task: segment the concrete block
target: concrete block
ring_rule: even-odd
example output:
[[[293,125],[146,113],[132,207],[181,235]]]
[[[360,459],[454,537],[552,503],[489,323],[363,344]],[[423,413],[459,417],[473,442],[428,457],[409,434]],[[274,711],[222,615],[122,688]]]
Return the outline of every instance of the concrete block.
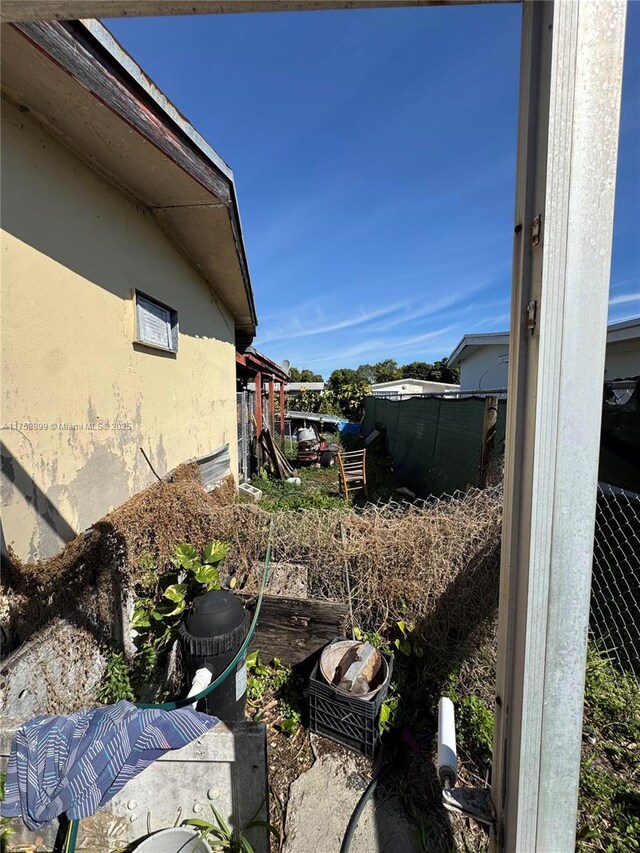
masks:
[[[99,647],[92,632],[62,619],[56,619],[31,638],[3,661],[0,670],[0,703],[5,719],[26,720],[41,714],[62,713],[68,714],[94,704],[95,698],[106,669],[106,656]]]
[[[238,490],[240,495],[254,502],[259,502],[262,498],[263,494],[261,490],[255,487],[248,483],[243,483],[239,485]]]
[[[111,853],[145,837],[150,833],[190,818],[198,818],[214,822],[210,804],[214,805],[232,826],[241,827],[253,818],[264,821],[268,819],[266,743],[265,724],[243,723],[221,724],[181,750],[170,751],[132,780],[97,814],[80,822],[77,849],[78,853]],[[16,832],[8,838],[7,851],[36,850],[44,852],[53,850],[59,822],[54,821],[38,832],[30,832],[20,820],[13,820],[12,825]],[[255,828],[247,832],[247,838],[257,853],[268,853],[268,840],[266,828]],[[5,768],[16,725],[0,728],[0,764]]]

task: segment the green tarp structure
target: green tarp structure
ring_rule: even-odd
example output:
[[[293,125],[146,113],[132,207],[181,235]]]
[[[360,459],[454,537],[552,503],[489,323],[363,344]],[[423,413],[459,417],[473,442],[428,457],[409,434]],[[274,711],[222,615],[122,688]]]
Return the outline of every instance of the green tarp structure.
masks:
[[[399,401],[376,397],[368,397],[361,427],[362,436],[366,436],[375,428],[383,428],[386,433],[386,446],[394,464],[394,470],[400,483],[408,486],[420,496],[450,494],[479,484],[485,399],[478,397],[451,399],[436,397],[415,397]],[[504,448],[506,413],[506,400],[499,400],[494,447],[494,452],[502,455]]]

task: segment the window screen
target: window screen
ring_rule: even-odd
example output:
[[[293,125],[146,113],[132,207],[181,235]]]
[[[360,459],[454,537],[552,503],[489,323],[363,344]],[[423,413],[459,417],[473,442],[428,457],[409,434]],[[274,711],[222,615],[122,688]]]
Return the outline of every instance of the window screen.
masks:
[[[136,292],[137,338],[138,342],[170,351],[177,352],[178,344],[177,312],[168,307],[148,297]]]

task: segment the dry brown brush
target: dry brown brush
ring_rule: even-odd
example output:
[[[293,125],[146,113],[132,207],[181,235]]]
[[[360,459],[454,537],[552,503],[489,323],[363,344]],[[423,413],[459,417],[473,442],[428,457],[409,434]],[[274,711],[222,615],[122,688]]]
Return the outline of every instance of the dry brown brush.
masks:
[[[497,606],[502,496],[500,488],[480,490],[419,505],[395,503],[349,511],[312,509],[274,514],[272,518],[255,506],[239,505],[223,508],[218,513],[218,535],[235,543],[227,565],[246,579],[246,587],[256,589],[268,540],[272,541],[272,561],[301,566],[307,575],[310,596],[347,602],[350,594],[355,626],[389,636],[401,619],[413,626],[429,651],[434,667],[451,671],[451,666],[464,660],[470,648],[492,620]]]
[[[216,514],[219,507],[235,500],[235,484],[230,476],[213,492],[207,493],[201,484],[197,463],[188,463],[178,467],[164,478],[134,496],[100,520],[89,530],[80,534],[53,557],[32,563],[22,562],[11,550],[3,564],[2,587],[0,591],[0,611],[5,636],[4,653],[7,653],[54,619],[61,617],[91,631],[98,643],[110,642],[113,633],[114,613],[125,589],[143,572],[143,558],[149,556],[160,565],[166,564],[178,542],[191,542],[202,549],[217,533]]]

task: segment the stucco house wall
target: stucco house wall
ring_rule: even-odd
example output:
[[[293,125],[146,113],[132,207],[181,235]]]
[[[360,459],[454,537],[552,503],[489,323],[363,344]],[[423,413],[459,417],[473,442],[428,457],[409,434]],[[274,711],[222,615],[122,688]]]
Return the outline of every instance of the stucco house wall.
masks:
[[[605,367],[605,379],[609,381],[632,378],[640,375],[640,339],[612,342],[607,345]]]
[[[461,390],[473,390],[484,389],[489,390],[506,388],[508,376],[508,359],[509,345],[486,345],[473,352],[460,363],[460,384]]]
[[[63,543],[155,479],[138,448],[143,447],[160,475],[184,461],[229,443],[234,473],[237,469],[234,318],[205,281],[163,234],[150,212],[104,181],[24,113],[3,99],[2,132],[2,454],[3,536],[21,558],[31,560],[54,554]],[[135,344],[135,288],[178,311],[179,343],[177,355]]]
[[[508,365],[509,343],[499,345],[485,344],[464,357],[460,362],[460,390],[485,390],[506,388],[508,379]],[[640,375],[640,339],[636,338],[631,340],[607,342],[605,368],[605,379],[609,381],[629,378]]]

